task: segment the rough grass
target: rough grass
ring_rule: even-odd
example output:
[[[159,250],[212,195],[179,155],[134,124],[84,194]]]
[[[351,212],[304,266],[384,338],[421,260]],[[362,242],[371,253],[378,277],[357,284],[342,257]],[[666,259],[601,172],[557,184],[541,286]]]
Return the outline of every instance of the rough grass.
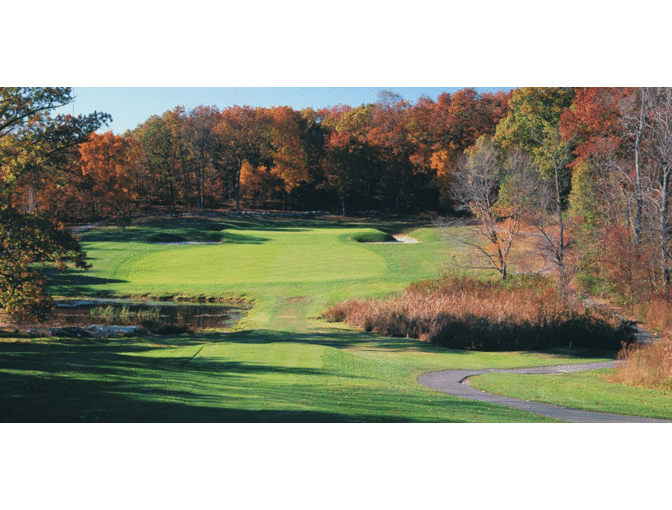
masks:
[[[335,305],[324,314],[324,318],[335,322],[346,321],[353,326],[388,336],[415,338],[452,348],[488,350],[492,351],[544,349],[562,347],[590,348],[618,350],[622,343],[632,340],[632,329],[606,316],[601,317],[580,304],[566,299],[551,282],[542,277],[522,277],[506,282],[487,282],[464,276],[446,275],[440,279],[416,284],[392,299],[348,301]]]
[[[640,387],[627,386],[614,382],[612,370],[605,369],[579,373],[569,373],[560,375],[512,374],[503,374],[497,373],[480,375],[470,378],[471,385],[475,388],[492,393],[527,400],[543,402],[566,407],[609,413],[667,419],[672,419],[672,393],[671,388],[657,390]]]
[[[672,388],[672,315],[669,310],[672,305],[672,296],[668,293],[659,293],[652,294],[633,305],[629,311],[642,323],[644,329],[654,332],[661,338],[653,344],[639,345],[625,345],[618,355],[619,364],[611,377],[612,381],[622,384],[646,388],[667,389]]]
[[[634,312],[645,327],[657,333],[663,339],[652,344],[640,346],[631,345],[623,348],[619,355],[619,360],[621,361],[611,377],[612,381],[632,386],[639,386],[647,388],[666,389],[672,388],[672,315],[669,310],[672,305],[672,297],[669,293],[665,294],[660,293],[651,295],[648,299],[634,306]]]
[[[672,338],[672,315],[670,311],[672,307],[672,295],[659,293],[648,296],[634,306],[633,312],[639,321],[646,325],[646,327],[660,335],[668,338]]]
[[[666,340],[642,346],[630,345],[626,347],[619,353],[618,358],[621,362],[617,366],[610,378],[612,381],[632,386],[640,386],[649,388],[672,389],[672,341]]]

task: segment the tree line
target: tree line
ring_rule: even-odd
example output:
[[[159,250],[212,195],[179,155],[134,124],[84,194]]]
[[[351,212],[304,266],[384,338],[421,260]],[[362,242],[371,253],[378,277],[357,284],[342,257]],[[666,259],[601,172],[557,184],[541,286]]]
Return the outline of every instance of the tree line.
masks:
[[[49,181],[25,182],[17,205],[29,211],[39,208],[60,219],[71,220],[132,213],[135,209],[161,207],[199,212],[207,208],[256,208],[339,211],[343,214],[358,210],[419,211],[449,208],[448,186],[449,166],[482,134],[494,134],[497,123],[506,115],[510,93],[478,94],[473,88],[440,95],[436,101],[424,96],[414,104],[391,92],[380,92],[377,103],[298,111],[286,106],[269,108],[200,106],[189,111],[180,106],[150,118],[126,134],[91,134],[87,143],[80,145],[78,158]]]

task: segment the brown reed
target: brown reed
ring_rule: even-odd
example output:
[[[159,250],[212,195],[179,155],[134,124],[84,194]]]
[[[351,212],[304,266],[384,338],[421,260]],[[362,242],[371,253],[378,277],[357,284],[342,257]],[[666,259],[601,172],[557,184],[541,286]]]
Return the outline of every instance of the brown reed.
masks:
[[[615,382],[623,384],[659,389],[672,389],[672,340],[663,340],[652,344],[644,345],[632,344],[623,348],[618,357],[619,363],[610,378]]]
[[[388,336],[413,338],[455,348],[489,350],[515,350],[557,347],[593,347],[617,349],[621,341],[628,342],[632,332],[618,321],[587,309],[582,303],[565,295],[549,280],[540,276],[520,277],[507,282],[487,282],[463,276],[447,275],[440,279],[422,282],[387,300],[345,301],[330,308],[322,317],[333,322],[345,321],[353,326]]]

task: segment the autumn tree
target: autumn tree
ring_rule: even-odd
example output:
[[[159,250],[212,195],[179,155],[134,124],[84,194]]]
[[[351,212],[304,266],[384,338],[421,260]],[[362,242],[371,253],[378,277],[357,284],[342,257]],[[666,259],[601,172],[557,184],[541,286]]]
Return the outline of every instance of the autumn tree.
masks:
[[[509,254],[514,243],[520,232],[520,202],[508,201],[504,206],[500,203],[499,190],[504,181],[529,171],[530,159],[519,151],[513,150],[503,155],[496,145],[492,137],[484,135],[477,140],[475,145],[467,149],[456,167],[451,188],[451,197],[460,205],[460,209],[470,212],[477,219],[480,238],[485,241],[485,246],[480,240],[474,241],[467,237],[460,239],[461,243],[473,248],[485,259],[487,268],[496,270],[503,279],[507,279]]]
[[[445,93],[440,94],[436,102],[423,96],[409,111],[407,127],[414,151],[410,158],[417,174],[434,175],[432,187],[439,191],[444,206],[450,206],[450,185],[453,171],[457,162],[467,148],[473,146],[478,138],[483,135],[494,135],[497,123],[507,115],[510,93],[499,92],[495,94],[478,94],[475,89],[467,88],[453,94]]]
[[[32,317],[41,317],[52,305],[52,299],[44,293],[43,289],[47,280],[38,266],[48,265],[63,271],[70,264],[80,268],[86,268],[85,255],[78,241],[72,233],[61,225],[55,225],[51,220],[40,215],[20,213],[13,209],[5,209],[0,214],[0,309],[15,319],[20,320]]]
[[[380,91],[378,100],[371,112],[371,122],[367,134],[367,141],[371,147],[375,148],[382,170],[381,175],[380,190],[390,207],[398,211],[404,202],[412,199],[412,164],[410,158],[413,151],[407,127],[407,114],[410,104],[399,95],[389,91]]]
[[[603,225],[624,221],[630,225],[631,215],[622,213],[630,210],[630,170],[624,162],[626,150],[626,139],[619,112],[619,102],[629,93],[627,89],[593,87],[576,89],[571,107],[564,110],[561,116],[560,128],[563,139],[574,139],[576,143],[573,153],[574,159],[568,164],[572,171],[571,193],[568,197],[571,214],[583,216],[591,228],[600,229]]]
[[[183,135],[183,128],[185,112],[183,107],[177,107],[172,110],[166,111],[160,116],[152,116],[134,130],[130,135],[134,140],[134,157],[141,172],[136,183],[138,191],[150,203],[160,202],[169,203],[175,212],[178,203],[185,203],[187,190],[183,186],[184,181],[182,177],[186,159],[186,142]]]
[[[223,110],[215,129],[222,145],[222,160],[221,169],[231,186],[235,201],[236,210],[240,208],[242,191],[241,181],[242,167],[245,162],[255,168],[264,167],[271,168],[270,132],[271,118],[267,109],[235,106]]]
[[[365,179],[368,163],[367,157],[370,153],[365,143],[355,135],[347,131],[336,131],[329,136],[325,149],[326,153],[324,170],[325,176],[325,187],[336,193],[340,201],[342,214],[345,216],[351,200],[364,193],[365,185]]]
[[[245,201],[245,203],[254,207],[261,206],[269,201],[283,185],[282,181],[272,172],[265,166],[254,166],[246,160],[244,160],[240,170],[240,184],[241,194]]]
[[[68,164],[77,145],[85,141],[89,135],[110,119],[109,115],[95,112],[87,116],[52,115],[54,110],[73,101],[71,88],[4,88],[0,89],[0,207],[0,309],[16,318],[33,315],[50,305],[50,300],[43,292],[44,279],[35,264],[50,265],[63,269],[70,262],[82,268],[85,264],[83,251],[73,234],[40,213],[39,208],[32,208],[29,214],[16,208],[21,205],[21,186],[33,177],[38,179]]]
[[[286,106],[271,109],[272,121],[270,138],[273,154],[273,165],[270,172],[282,182],[283,198],[283,208],[286,207],[287,197],[289,193],[303,183],[309,180],[307,156],[302,138],[304,131],[305,122],[301,114]]]
[[[634,158],[634,191],[636,207],[635,211],[634,230],[636,242],[640,244],[642,235],[644,206],[643,174],[644,170],[644,157],[642,144],[645,135],[646,119],[649,110],[647,88],[641,88],[623,97],[619,104],[619,114],[626,137],[630,139],[631,145],[631,152]]]
[[[206,191],[213,192],[215,178],[220,174],[220,169],[223,165],[226,147],[217,130],[220,119],[220,111],[214,106],[199,106],[190,111],[185,120],[183,134],[186,145],[186,166],[190,171],[190,178],[195,189],[196,211],[200,214],[205,207]]]
[[[109,131],[101,135],[95,133],[91,134],[88,141],[79,145],[79,167],[81,171],[81,180],[90,183],[87,187],[90,191],[89,199],[91,204],[93,215],[128,215],[132,205],[138,197],[134,191],[134,177],[132,153],[132,139],[126,138]]]
[[[571,105],[574,93],[573,89],[557,88],[525,88],[515,90],[509,103],[510,114],[497,125],[496,139],[506,149],[518,147],[529,153],[534,163],[535,174],[529,174],[525,180],[511,180],[508,186],[524,184],[521,188],[510,192],[528,197],[527,218],[537,228],[539,241],[539,251],[557,270],[560,284],[563,288],[567,287],[570,277],[570,269],[567,264],[566,255],[568,242],[563,213],[566,207],[571,181],[569,165],[572,161],[573,141],[563,138],[560,128],[560,119],[563,111]]]
[[[672,227],[670,219],[670,202],[672,190],[672,88],[648,88],[641,91],[642,100],[648,107],[648,114],[645,118],[645,153],[648,164],[647,170],[642,177],[644,195],[643,199],[645,203],[647,212],[651,215],[650,223],[656,235],[661,281],[666,288],[672,284],[672,276],[670,268],[672,256]]]
[[[670,90],[665,88],[592,88],[578,90],[571,109],[563,113],[562,128],[565,133],[575,132],[580,142],[575,150],[576,158],[572,164],[577,190],[572,194],[579,210],[591,212],[601,220],[599,227],[605,239],[613,237],[614,229],[622,225],[632,237],[633,253],[638,252],[637,260],[642,259],[643,253],[657,252],[658,281],[667,287],[670,260],[670,223],[669,212],[670,190],[670,156],[671,142],[670,133],[671,113]],[[578,178],[584,174],[588,174],[581,182]],[[598,243],[606,247],[614,243]],[[610,257],[606,253],[602,258],[606,260]]]
[[[293,196],[296,204],[309,209],[324,208],[330,197],[322,185],[325,179],[323,165],[325,158],[325,137],[328,129],[321,124],[324,118],[321,112],[310,108],[306,108],[300,111],[303,127],[302,141],[305,154],[305,168],[307,179],[304,183],[293,190]]]

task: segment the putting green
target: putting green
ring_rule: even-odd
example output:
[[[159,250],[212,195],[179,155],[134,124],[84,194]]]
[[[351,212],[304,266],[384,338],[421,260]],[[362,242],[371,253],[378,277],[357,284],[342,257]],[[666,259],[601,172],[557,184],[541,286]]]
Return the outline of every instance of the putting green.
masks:
[[[412,281],[436,276],[448,256],[441,242],[436,240],[415,244],[366,244],[357,240],[386,239],[389,235],[375,228],[344,226],[329,221],[319,224],[283,221],[258,223],[241,221],[237,224],[205,222],[194,219],[188,222],[184,220],[156,222],[148,226],[141,224],[123,231],[115,228],[102,228],[83,235],[82,243],[92,265],[89,271],[70,271],[65,275],[51,274],[51,294],[69,296],[180,295],[198,297],[224,297],[243,294],[257,303],[251,317],[264,317],[285,306],[286,299],[305,298],[293,305],[304,308],[293,312],[303,317],[318,313],[326,306],[342,299],[384,295],[403,288]],[[197,241],[213,235],[221,237],[221,244],[163,244],[152,241],[161,236]]]
[[[212,285],[234,286],[250,283],[331,281],[354,278],[370,278],[385,274],[386,266],[384,258],[371,252],[337,232],[318,230],[309,230],[300,232],[274,232],[266,234],[267,240],[258,244],[239,244],[227,242],[217,245],[172,245],[146,249],[120,262],[114,273],[115,277],[125,279],[135,284],[148,285],[164,284],[168,274],[171,282],[177,286],[197,284],[205,282]],[[254,235],[254,231],[238,231],[237,234]]]

